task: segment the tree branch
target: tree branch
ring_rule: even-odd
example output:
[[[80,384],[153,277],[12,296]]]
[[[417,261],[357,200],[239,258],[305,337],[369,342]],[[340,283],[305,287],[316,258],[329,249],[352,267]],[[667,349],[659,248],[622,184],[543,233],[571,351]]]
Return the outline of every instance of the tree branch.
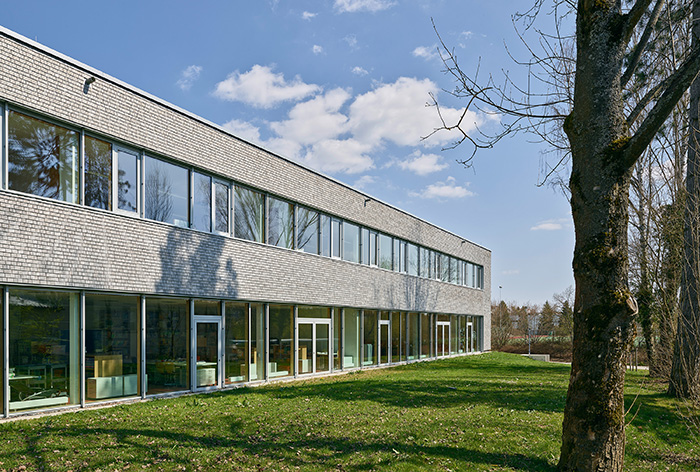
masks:
[[[638,118],[646,106],[654,100],[659,96],[664,86],[664,82],[660,82],[645,94],[637,103],[626,119],[627,125],[631,128]]]
[[[622,38],[625,44],[629,42],[639,22],[653,0],[637,0],[628,13],[624,15],[623,32]]]
[[[623,165],[632,167],[636,161],[652,140],[673,109],[700,71],[700,46],[696,45],[690,52],[687,58],[675,72],[662,82],[662,88],[663,92],[640,126],[622,150]]]
[[[628,66],[623,75],[621,81],[621,87],[624,87],[630,79],[637,68],[641,55],[644,50],[660,16],[665,0],[658,0],[655,6],[650,18],[645,27],[644,31],[631,56],[630,57]]]

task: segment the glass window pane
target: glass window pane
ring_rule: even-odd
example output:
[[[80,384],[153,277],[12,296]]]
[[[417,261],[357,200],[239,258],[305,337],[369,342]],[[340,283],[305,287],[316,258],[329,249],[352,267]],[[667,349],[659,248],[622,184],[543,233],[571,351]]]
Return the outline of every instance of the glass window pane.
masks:
[[[112,148],[111,144],[89,136],[85,136],[85,204],[91,207],[112,210]]]
[[[189,389],[189,329],[188,300],[147,298],[146,303],[146,373],[148,377],[148,394],[155,394]]]
[[[418,263],[419,267],[419,276],[427,278],[430,276],[429,265],[429,250],[423,247],[419,247],[419,259]]]
[[[343,260],[354,262],[360,262],[359,252],[360,246],[360,228],[356,225],[345,221],[343,224]]]
[[[0,338],[0,366],[0,370],[0,379],[3,379],[0,383],[0,406],[0,411],[0,418],[4,415],[4,377],[2,372],[5,367],[5,348],[4,341],[5,337],[4,334]],[[4,320],[4,294],[0,289],[0,314],[2,314],[0,320]],[[0,321],[0,325],[4,323],[4,321]]]
[[[332,256],[331,255],[331,219],[329,216],[321,214],[320,227],[321,251],[321,255],[328,257]]]
[[[364,326],[363,349],[363,365],[373,365],[377,364],[377,311],[364,310]]]
[[[168,223],[183,227],[188,227],[189,203],[189,174],[187,169],[164,161],[147,156],[145,164],[145,218]]]
[[[221,305],[219,301],[211,300],[194,300],[194,316],[221,316]]]
[[[401,271],[401,265],[400,261],[401,257],[400,247],[401,241],[395,238],[393,241],[393,270],[399,272],[397,271]]]
[[[443,254],[439,254],[439,279],[446,282],[450,280],[449,256]]]
[[[248,305],[245,303],[239,303],[227,302],[225,306],[225,336],[224,345],[225,367],[225,375],[224,384],[230,384],[247,381],[247,370],[248,329]]]
[[[215,221],[215,231],[222,233],[229,233],[229,214],[230,210],[229,195],[229,186],[220,182],[214,182],[215,196],[215,211],[214,215]]]
[[[212,181],[211,177],[195,172],[194,175],[194,203],[192,221],[193,219],[193,228],[207,232],[211,232],[211,191]]]
[[[369,244],[370,233],[367,228],[361,228],[361,249],[362,247],[361,256],[361,263],[368,265],[370,262],[370,242]]]
[[[319,213],[315,211],[302,207],[297,206],[297,223],[298,227],[297,234],[297,248],[307,253],[318,254]]]
[[[118,209],[126,211],[135,212],[137,211],[138,173],[138,159],[137,154],[118,149],[116,153],[117,160],[118,176],[117,190],[118,192]]]
[[[369,261],[370,265],[377,266],[377,233],[373,231],[370,231],[369,237],[370,253],[370,257]]]
[[[455,284],[453,283],[457,283],[457,259],[452,257],[449,257],[449,282]]]
[[[454,259],[454,261],[456,265],[456,279],[455,283],[459,285],[462,285],[464,269],[463,268],[463,261],[462,261],[458,259]]]
[[[269,198],[268,231],[268,244],[280,247],[293,248],[294,220],[293,221],[294,209],[294,205],[285,201],[271,197]]]
[[[392,257],[392,246],[393,248],[392,238],[388,236],[383,234],[379,234],[379,267],[390,270],[392,270],[393,266]]]
[[[334,370],[341,370],[340,356],[341,348],[340,344],[341,322],[340,309],[335,309],[332,314],[333,318],[333,348]]]
[[[265,313],[262,304],[250,304],[251,315],[250,320],[251,325],[250,330],[251,337],[250,342],[251,343],[250,350],[251,354],[249,366],[249,381],[264,380],[265,338]]]
[[[10,412],[57,407],[79,403],[80,377],[80,364],[79,297],[77,293],[22,290],[10,289],[9,298],[9,402]]]
[[[79,183],[78,134],[74,131],[10,110],[8,124],[8,189],[68,202],[76,203]]]
[[[331,318],[331,309],[328,307],[302,306],[298,306],[298,318],[322,318],[326,319]]]
[[[271,379],[293,375],[293,307],[285,305],[269,305],[269,344],[270,348],[268,377]]]
[[[459,340],[458,339],[459,332],[458,321],[458,315],[450,315],[450,331],[451,335],[450,350],[450,354],[457,354],[458,344]]]
[[[132,296],[85,294],[85,342],[86,356],[85,360],[86,396],[88,402],[106,400],[104,399],[133,396],[140,394],[139,370],[139,331],[138,327],[140,298]]]
[[[235,186],[234,213],[234,236],[238,238],[259,242],[264,242],[264,194],[243,187]]]
[[[331,220],[332,251],[332,257],[340,258],[341,242],[340,226],[341,228],[340,220],[333,218]]]
[[[400,362],[401,358],[401,342],[403,335],[401,329],[401,317],[399,312],[393,312],[391,315],[391,339],[392,350],[391,354],[393,363]]]
[[[344,352],[343,367],[344,369],[360,367],[360,310],[354,309],[344,309]]]
[[[407,359],[410,360],[418,359],[420,343],[418,323],[419,323],[418,313],[409,313],[407,317],[408,331],[408,338]]]
[[[430,357],[430,318],[428,314],[420,314],[421,324],[421,358]]]

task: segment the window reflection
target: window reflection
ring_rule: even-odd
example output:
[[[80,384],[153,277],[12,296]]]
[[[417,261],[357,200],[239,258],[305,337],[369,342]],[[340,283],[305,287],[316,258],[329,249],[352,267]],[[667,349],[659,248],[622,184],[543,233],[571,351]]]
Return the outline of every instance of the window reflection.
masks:
[[[343,341],[344,347],[343,369],[360,367],[360,360],[359,356],[360,352],[360,310],[346,308],[344,311],[344,337]]]
[[[380,234],[378,240],[379,238],[379,267],[390,270],[392,270],[393,266],[392,251],[392,238],[384,234]]]
[[[363,365],[373,365],[377,363],[377,311],[364,310],[364,314],[363,327],[364,331],[363,344]]]
[[[116,151],[118,171],[118,209],[126,211],[133,212],[137,212],[137,193],[139,184],[138,177],[138,159],[137,154],[120,149]]]
[[[269,197],[268,232],[268,244],[280,247],[293,248],[294,220],[293,221],[294,210],[294,206],[288,202],[271,197]]]
[[[271,378],[283,377],[293,375],[293,307],[286,305],[269,305],[269,344],[270,348],[268,369],[268,377]]]
[[[220,182],[214,182],[215,194],[215,231],[222,233],[229,233],[229,214],[230,210],[229,195],[229,186]]]
[[[189,181],[187,169],[150,157],[146,157],[145,170],[145,218],[169,223],[188,228],[189,200]]]
[[[78,140],[79,136],[77,132],[10,110],[8,122],[8,188],[22,192],[68,202],[76,203],[79,184]]]
[[[315,211],[302,207],[297,207],[297,223],[298,227],[297,232],[297,248],[307,253],[318,254],[319,213]]]
[[[192,220],[193,224],[193,228],[207,232],[211,232],[211,203],[212,205],[211,194],[212,181],[211,177],[195,172],[194,175],[194,202]]]
[[[264,222],[265,218],[264,205],[264,194],[239,186],[235,186],[234,213],[234,235],[239,238],[259,242],[264,242]]]
[[[112,146],[108,143],[92,137],[85,136],[85,204],[89,206],[108,210],[112,209]]]
[[[352,262],[359,262],[360,256],[359,252],[360,248],[360,229],[357,225],[347,222],[343,222],[343,259]]]
[[[146,371],[148,378],[148,394],[154,394],[189,389],[189,328],[188,301],[183,299],[155,299],[148,298],[146,302]]]
[[[248,305],[245,303],[237,303],[227,302],[225,308],[225,384],[229,384],[247,381],[247,375],[248,367],[246,362],[248,345]]]

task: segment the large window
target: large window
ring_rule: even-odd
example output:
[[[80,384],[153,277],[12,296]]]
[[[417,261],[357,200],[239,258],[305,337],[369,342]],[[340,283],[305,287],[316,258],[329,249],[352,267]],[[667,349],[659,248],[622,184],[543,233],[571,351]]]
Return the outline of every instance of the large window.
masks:
[[[357,225],[344,221],[343,224],[343,253],[342,255],[344,260],[352,262],[360,262],[360,229]]]
[[[148,394],[153,394],[185,390],[189,389],[189,328],[188,301],[180,299],[164,299],[148,298],[146,302],[146,371],[148,378]]]
[[[411,244],[407,244],[407,274],[417,276],[419,268],[419,255],[418,246]]]
[[[215,207],[214,216],[214,228],[216,232],[223,233],[229,233],[230,198],[229,185],[225,183],[215,181],[214,186],[215,198],[214,203]]]
[[[76,293],[10,289],[9,324],[9,364],[10,412],[34,409],[41,409],[76,404],[80,403],[80,366],[79,295]]]
[[[145,163],[145,216],[149,219],[165,222],[183,227],[189,227],[189,174],[187,169],[164,161],[147,156]]]
[[[86,205],[97,208],[112,210],[112,148],[111,144],[98,139],[87,136],[85,138],[85,188],[84,201]]]
[[[140,394],[139,375],[139,331],[138,327],[139,313],[139,297],[92,294],[86,294],[85,299],[85,358],[86,396],[88,402],[113,398],[133,396]]]
[[[331,242],[332,240],[331,249],[332,249],[331,256],[337,258],[341,257],[341,224],[340,220],[335,218],[331,218]]]
[[[265,312],[262,304],[250,304],[250,345],[249,378],[250,381],[264,380],[265,376],[265,345],[266,341],[265,328]]]
[[[401,312],[392,312],[391,315],[391,352],[392,362],[395,363],[401,361],[402,357],[402,344],[401,342],[405,334],[402,333],[401,316]]]
[[[227,302],[225,305],[225,339],[224,343],[225,367],[225,384],[230,384],[247,381],[248,323],[248,305],[245,303],[239,303]]]
[[[393,266],[392,251],[392,238],[384,234],[379,234],[379,246],[378,244],[379,254],[378,258],[379,260],[379,267],[390,270],[392,270]]]
[[[320,219],[320,231],[321,255],[328,257],[332,256],[331,255],[331,218],[325,214],[321,214]]]
[[[344,335],[343,342],[344,348],[343,369],[360,367],[360,364],[360,310],[346,308],[344,311]]]
[[[377,364],[377,323],[378,323],[376,311],[366,310],[364,312],[363,327],[364,331],[363,342],[363,365],[373,365]]]
[[[297,206],[297,248],[304,252],[315,254],[319,254],[319,213],[304,207]]]
[[[407,317],[408,331],[408,335],[407,360],[411,360],[418,359],[420,346],[419,327],[419,313],[409,313]]]
[[[80,177],[78,149],[79,135],[74,131],[10,110],[8,124],[8,185],[9,189],[68,202],[77,203]]]
[[[286,305],[269,305],[269,344],[270,348],[268,377],[271,378],[283,377],[293,375],[293,307]]]
[[[429,357],[431,349],[430,348],[431,331],[430,314],[420,314],[421,324],[421,358]]]
[[[448,282],[450,277],[449,266],[449,256],[442,254],[438,254],[439,270],[439,280],[446,282]]]
[[[341,368],[340,356],[341,348],[340,338],[341,334],[341,317],[339,308],[332,311],[333,323],[333,364],[335,370],[340,370]]]
[[[264,242],[264,224],[265,220],[264,201],[264,194],[239,186],[235,186],[234,213],[234,223],[235,229],[234,233],[235,237],[252,241],[260,242]]]
[[[118,209],[123,211],[134,212],[138,212],[138,190],[139,184],[138,157],[136,153],[121,149],[117,149],[116,153],[118,174],[117,179],[117,195]]]
[[[294,243],[293,239],[294,231],[294,205],[285,201],[269,196],[268,233],[267,243],[271,245],[288,248],[293,248]]]
[[[194,183],[194,200],[192,220],[192,227],[201,231],[210,232],[212,220],[212,177],[196,172],[193,177]]]
[[[421,247],[419,249],[419,277],[430,278],[430,252],[427,248]]]

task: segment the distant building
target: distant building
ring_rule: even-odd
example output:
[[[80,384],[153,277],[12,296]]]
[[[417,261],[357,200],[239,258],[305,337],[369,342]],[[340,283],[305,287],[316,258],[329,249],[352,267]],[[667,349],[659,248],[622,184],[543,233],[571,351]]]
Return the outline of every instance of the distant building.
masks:
[[[237,138],[220,127],[10,31],[0,27],[0,118],[2,143],[0,191],[0,305],[2,314],[0,416],[180,392],[218,389],[244,384],[414,361],[490,349],[490,251],[321,174]]]

